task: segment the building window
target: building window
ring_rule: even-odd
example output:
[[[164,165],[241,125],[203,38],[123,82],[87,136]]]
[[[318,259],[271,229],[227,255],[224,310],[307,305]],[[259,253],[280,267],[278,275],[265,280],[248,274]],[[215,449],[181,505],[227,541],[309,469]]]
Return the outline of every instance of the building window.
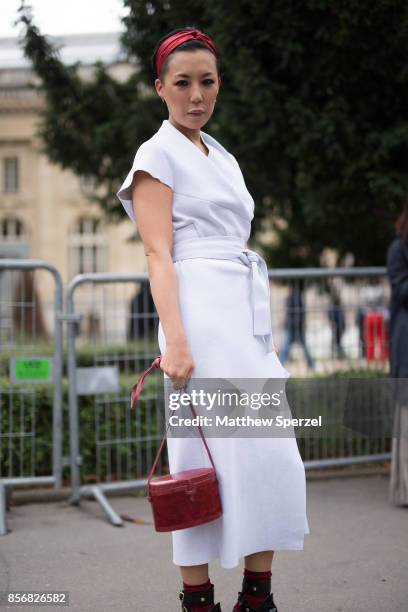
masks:
[[[3,161],[3,174],[4,178],[3,187],[4,192],[9,193],[13,193],[18,192],[19,188],[19,159],[16,157],[6,157]]]
[[[1,242],[6,243],[13,243],[25,241],[26,237],[25,232],[24,225],[19,219],[10,216],[5,218],[1,220],[0,226],[1,238]]]
[[[84,174],[86,175],[80,175],[80,184],[81,188],[86,189],[92,189],[94,188],[96,183],[95,178],[93,175]]]
[[[107,263],[106,259],[107,251],[107,246],[100,220],[92,217],[80,217],[74,224],[69,236],[69,278],[78,274],[100,272],[105,272],[107,269]]]

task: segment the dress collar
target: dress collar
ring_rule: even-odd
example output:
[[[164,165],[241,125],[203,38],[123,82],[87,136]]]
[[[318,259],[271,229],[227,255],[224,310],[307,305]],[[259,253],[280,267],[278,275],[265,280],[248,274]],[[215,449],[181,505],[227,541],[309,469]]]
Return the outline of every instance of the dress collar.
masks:
[[[179,137],[180,141],[188,143],[198,151],[203,157],[208,158],[212,156],[211,148],[212,146],[205,137],[206,135],[200,129],[200,137],[201,141],[205,144],[209,152],[208,156],[202,151],[186,136],[169,121],[170,120],[165,119],[162,123],[162,128],[164,128],[175,133],[175,135]]]

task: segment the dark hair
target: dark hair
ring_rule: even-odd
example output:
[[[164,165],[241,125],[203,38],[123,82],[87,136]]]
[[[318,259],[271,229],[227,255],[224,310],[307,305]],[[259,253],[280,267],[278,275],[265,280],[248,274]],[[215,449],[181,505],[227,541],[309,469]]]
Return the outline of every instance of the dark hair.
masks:
[[[196,26],[186,26],[186,27],[173,30],[169,32],[158,41],[156,45],[152,56],[151,57],[151,61],[154,77],[159,79],[163,82],[166,75],[169,59],[174,52],[181,51],[186,51],[198,49],[202,49],[209,50],[206,44],[199,40],[189,40],[176,47],[166,58],[163,62],[159,74],[156,73],[155,58],[156,53],[162,42],[170,36],[178,32],[185,30],[193,30],[197,29]],[[218,75],[220,75],[221,70],[219,58],[215,56]]]
[[[398,218],[395,225],[397,234],[401,237],[404,242],[408,243],[408,192],[406,196],[405,202]]]

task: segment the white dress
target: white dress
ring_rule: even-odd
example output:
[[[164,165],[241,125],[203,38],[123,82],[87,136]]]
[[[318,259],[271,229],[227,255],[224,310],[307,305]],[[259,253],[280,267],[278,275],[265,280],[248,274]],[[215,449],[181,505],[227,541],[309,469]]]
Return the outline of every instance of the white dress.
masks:
[[[270,323],[269,284],[265,278],[266,264],[260,256],[246,248],[254,212],[254,201],[247,189],[237,161],[219,142],[202,130],[200,136],[210,152],[208,156],[168,121],[164,120],[159,130],[138,149],[132,166],[117,195],[130,218],[135,221],[129,189],[135,170],[144,170],[173,189],[172,215],[173,225],[173,259],[177,277],[181,318],[195,365],[192,378],[287,378],[291,375],[281,364],[274,349]],[[193,566],[218,559],[222,568],[236,567],[243,556],[257,552],[271,550],[303,550],[304,535],[310,533],[306,511],[306,483],[304,467],[295,438],[206,437],[215,464],[224,515],[210,523],[172,532],[173,562],[177,565]],[[167,437],[170,473],[198,467],[211,467],[210,461],[200,437],[181,438]],[[161,354],[165,351],[166,341],[159,322],[158,339]]]

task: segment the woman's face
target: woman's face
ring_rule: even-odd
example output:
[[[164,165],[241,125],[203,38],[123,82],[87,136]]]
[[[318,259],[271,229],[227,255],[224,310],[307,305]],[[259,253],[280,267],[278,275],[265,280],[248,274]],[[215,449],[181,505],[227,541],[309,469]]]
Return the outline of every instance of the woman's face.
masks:
[[[166,102],[169,113],[169,118],[175,124],[191,130],[199,130],[209,119],[213,112],[221,80],[217,75],[216,58],[212,52],[202,49],[197,49],[193,51],[179,51],[169,56],[166,75],[163,83],[157,78],[155,82],[156,91]],[[201,110],[202,114],[190,114],[195,110]]]

